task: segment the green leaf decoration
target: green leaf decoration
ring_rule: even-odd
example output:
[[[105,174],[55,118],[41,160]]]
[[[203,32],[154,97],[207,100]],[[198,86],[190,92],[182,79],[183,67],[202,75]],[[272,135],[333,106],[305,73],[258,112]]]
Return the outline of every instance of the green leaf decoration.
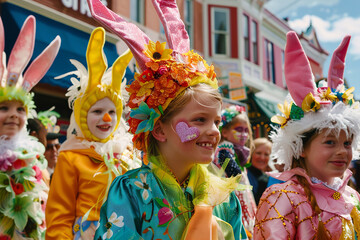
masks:
[[[304,117],[304,111],[299,107],[294,104],[293,103],[291,107],[290,116],[289,114],[290,119],[295,120],[299,120]]]
[[[170,207],[164,203],[162,199],[158,198],[154,198],[157,204],[162,207]]]

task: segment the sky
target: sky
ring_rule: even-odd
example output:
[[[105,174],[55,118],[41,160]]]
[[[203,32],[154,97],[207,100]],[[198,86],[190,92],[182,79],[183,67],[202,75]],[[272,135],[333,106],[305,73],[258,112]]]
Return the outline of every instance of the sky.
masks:
[[[323,73],[326,78],[328,70],[330,60],[333,52],[341,42],[345,35],[352,35],[345,62],[345,69],[344,76],[349,86],[355,87],[354,95],[356,100],[360,100],[360,0],[269,0],[265,6],[273,14],[280,18],[288,17],[290,27],[299,33],[306,30],[311,21],[316,31],[318,39],[322,48],[330,54],[324,64]]]

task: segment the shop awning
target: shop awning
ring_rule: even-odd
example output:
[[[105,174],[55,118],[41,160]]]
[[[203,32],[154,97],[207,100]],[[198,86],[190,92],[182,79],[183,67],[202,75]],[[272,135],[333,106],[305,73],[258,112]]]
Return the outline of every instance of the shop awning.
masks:
[[[5,51],[8,58],[19,32],[26,18],[30,15],[34,15],[36,18],[36,39],[34,51],[31,61],[35,59],[48,45],[58,34],[61,38],[61,46],[59,52],[53,64],[45,76],[40,82],[49,84],[54,86],[58,86],[67,89],[70,85],[71,87],[70,76],[63,79],[55,79],[53,78],[68,72],[76,70],[69,60],[74,59],[80,62],[86,67],[87,67],[85,55],[90,34],[74,28],[65,24],[53,20],[33,12],[7,2],[1,4],[1,17],[4,25],[5,35]],[[108,66],[111,66],[118,56],[115,44],[106,42],[104,48],[104,52],[107,58]],[[125,77],[129,80],[133,78],[133,74],[129,68],[127,69]]]
[[[269,119],[273,116],[280,113],[279,108],[278,110],[277,104],[280,102],[276,102],[268,98],[255,94],[254,97],[253,97],[256,103],[266,115]]]

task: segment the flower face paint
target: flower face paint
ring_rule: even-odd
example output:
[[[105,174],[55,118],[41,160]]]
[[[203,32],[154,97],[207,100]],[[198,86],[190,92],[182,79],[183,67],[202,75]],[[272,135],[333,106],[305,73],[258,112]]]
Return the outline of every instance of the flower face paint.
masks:
[[[247,140],[248,140],[248,136],[249,132],[248,128],[243,126],[236,126],[238,127],[234,127],[231,131],[233,137],[235,141],[235,143],[240,144],[238,145],[244,146]]]

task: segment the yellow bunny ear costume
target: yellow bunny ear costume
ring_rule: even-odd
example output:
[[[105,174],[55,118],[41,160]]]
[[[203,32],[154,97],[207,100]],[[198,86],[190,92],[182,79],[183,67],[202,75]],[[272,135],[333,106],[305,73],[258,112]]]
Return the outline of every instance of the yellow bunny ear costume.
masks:
[[[105,29],[98,27],[92,33],[89,42],[86,56],[88,67],[88,81],[86,90],[77,97],[73,105],[75,120],[85,138],[90,141],[105,142],[112,138],[114,133],[119,125],[122,113],[123,104],[122,103],[120,90],[122,77],[124,76],[126,68],[132,57],[130,50],[126,52],[115,61],[112,67],[112,80],[110,84],[102,82],[107,66],[103,52],[103,48],[105,41]],[[106,139],[100,139],[94,136],[90,131],[87,124],[87,114],[92,105],[98,101],[107,97],[116,105],[117,122],[113,132]]]

